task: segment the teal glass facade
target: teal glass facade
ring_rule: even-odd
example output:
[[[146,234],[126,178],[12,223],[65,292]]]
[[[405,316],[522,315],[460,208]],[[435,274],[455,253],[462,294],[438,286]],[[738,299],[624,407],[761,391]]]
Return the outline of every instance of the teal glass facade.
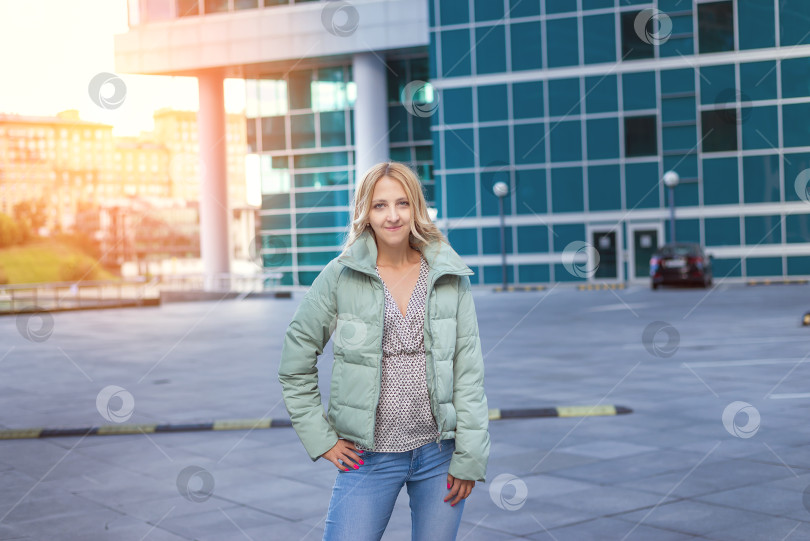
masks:
[[[448,239],[474,270],[473,283],[501,283],[498,201],[491,188],[500,179],[511,187],[505,203],[509,282],[526,284],[581,280],[562,267],[560,254],[571,241],[585,241],[600,250],[601,264],[593,279],[623,281],[647,277],[643,254],[668,240],[669,190],[661,181],[665,171],[676,170],[681,181],[674,191],[676,240],[699,242],[714,256],[715,278],[803,277],[810,274],[810,206],[800,200],[793,185],[798,174],[810,167],[810,48],[810,2],[803,0],[657,0],[430,0],[430,80],[441,96],[432,127],[436,199],[440,219],[446,217]],[[657,34],[652,20],[639,33],[637,21],[650,9],[667,34]]]
[[[429,204],[437,209],[440,226],[474,272],[473,284],[501,283],[498,200],[491,188],[501,180],[511,188],[504,200],[509,283],[517,284],[648,279],[650,251],[669,240],[669,190],[661,180],[666,171],[675,170],[681,179],[674,191],[676,240],[702,243],[714,258],[715,279],[810,276],[810,206],[800,199],[793,182],[810,164],[810,0],[428,0],[429,43],[420,51],[378,53],[386,60],[390,158],[412,164],[420,175]],[[354,183],[355,155],[353,120],[355,92],[350,63],[299,69],[248,81],[248,171],[262,189],[261,231],[265,268],[283,273],[283,285],[308,285],[338,250],[347,224]],[[590,278],[574,276],[562,263],[563,250],[577,240],[593,245],[600,254],[599,270]],[[437,103],[432,115],[410,114],[400,100],[406,85],[413,81],[430,81]]]
[[[261,187],[262,200],[259,221],[261,243],[259,255],[266,271],[282,273],[281,285],[310,285],[325,264],[338,255],[348,224],[354,184],[355,154],[352,124],[356,92],[350,63],[310,69],[295,70],[246,81],[246,105],[248,152],[245,171],[253,182]],[[418,172],[429,205],[434,206],[433,157],[430,118],[408,114],[400,100],[402,91],[409,81],[427,79],[428,61],[426,55],[386,57],[388,77],[389,152],[392,159],[408,163]]]

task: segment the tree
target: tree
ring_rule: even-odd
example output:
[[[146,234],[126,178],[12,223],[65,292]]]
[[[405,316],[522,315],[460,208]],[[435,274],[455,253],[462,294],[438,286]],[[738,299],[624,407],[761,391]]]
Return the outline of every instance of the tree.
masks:
[[[37,201],[30,200],[23,201],[14,205],[13,216],[21,230],[22,240],[25,241],[32,237],[38,236],[39,229],[45,225],[46,221],[45,202],[41,199]]]
[[[23,236],[19,226],[17,224],[11,217],[3,213],[0,213],[0,248],[6,248],[22,242]]]

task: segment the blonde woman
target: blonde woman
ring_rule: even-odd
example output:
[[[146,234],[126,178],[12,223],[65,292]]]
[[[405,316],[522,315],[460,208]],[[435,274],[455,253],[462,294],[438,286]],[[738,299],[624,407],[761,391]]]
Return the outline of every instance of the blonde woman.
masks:
[[[406,485],[410,500],[413,540],[455,540],[465,501],[478,480],[484,483],[490,445],[483,361],[469,277],[472,273],[429,218],[419,179],[407,166],[392,161],[371,166],[357,186],[350,229],[342,253],[327,264],[304,296],[286,332],[278,375],[292,424],[313,462],[322,456],[338,469],[325,523],[324,540],[380,540],[386,527],[402,485]],[[328,412],[325,416],[318,387],[316,361],[334,331],[332,371]]]

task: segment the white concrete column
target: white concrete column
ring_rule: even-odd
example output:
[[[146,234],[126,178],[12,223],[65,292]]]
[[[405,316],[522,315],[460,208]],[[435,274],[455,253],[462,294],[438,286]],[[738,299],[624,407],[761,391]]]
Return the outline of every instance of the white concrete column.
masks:
[[[227,280],[223,282],[217,279],[216,275],[230,272],[230,253],[229,216],[227,192],[226,125],[224,97],[224,74],[218,70],[207,70],[198,74],[199,92],[198,137],[200,157],[200,218],[201,252],[206,291],[221,287],[230,288]]]
[[[353,75],[357,93],[354,109],[354,133],[357,181],[361,179],[364,172],[373,165],[389,159],[389,149],[387,99],[387,68],[379,55],[368,53],[358,53],[353,56]]]

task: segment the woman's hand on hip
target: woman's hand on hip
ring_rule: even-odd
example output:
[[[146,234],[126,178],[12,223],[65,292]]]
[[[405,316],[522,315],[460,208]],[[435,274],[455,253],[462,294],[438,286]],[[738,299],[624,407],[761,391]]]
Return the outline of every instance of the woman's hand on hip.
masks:
[[[453,506],[461,500],[467,498],[470,494],[476,482],[472,480],[464,480],[456,478],[448,473],[447,478],[447,485],[450,492],[448,496],[443,500],[446,502],[452,499],[451,506]]]
[[[339,462],[340,459],[346,464],[357,470],[364,462],[359,456],[363,451],[357,449],[354,443],[344,439],[338,439],[337,443],[328,451],[320,456],[333,463],[336,467],[342,471],[349,471],[349,467],[343,467]]]

